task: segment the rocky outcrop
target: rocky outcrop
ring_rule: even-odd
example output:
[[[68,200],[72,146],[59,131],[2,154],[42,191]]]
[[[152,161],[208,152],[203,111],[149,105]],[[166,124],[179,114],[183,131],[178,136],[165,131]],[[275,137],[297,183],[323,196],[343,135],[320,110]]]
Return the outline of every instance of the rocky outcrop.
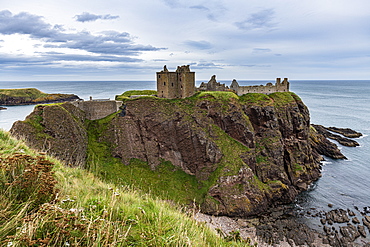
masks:
[[[311,125],[310,134],[310,141],[312,149],[319,154],[335,159],[346,159],[346,157],[342,154],[337,145],[331,142],[319,131],[316,129],[322,130],[322,128],[316,127],[319,125]]]
[[[334,127],[327,128],[321,125],[312,125],[316,130],[318,133],[326,137],[337,141],[342,145],[350,147],[354,147],[359,146],[359,143],[354,140],[347,138],[341,136],[336,134],[331,133],[330,131],[334,131],[338,133],[340,132],[347,135],[348,136],[360,137],[362,134],[349,129],[342,129]]]
[[[258,214],[277,204],[292,202],[299,192],[307,189],[310,184],[320,177],[320,165],[321,155],[312,146],[311,129],[308,109],[294,93],[275,93],[268,96],[261,94],[249,94],[239,97],[230,92],[216,93],[200,93],[195,96],[181,100],[169,100],[154,98],[141,98],[125,101],[125,114],[112,115],[102,120],[90,121],[84,124],[84,113],[70,104],[55,106],[40,106],[23,122],[16,122],[11,131],[14,135],[23,136],[32,147],[47,151],[71,163],[76,162],[81,164],[85,163],[87,144],[87,133],[98,133],[88,140],[104,145],[114,158],[120,159],[124,164],[129,165],[132,159],[138,159],[147,163],[153,171],[165,160],[197,179],[198,183],[197,193],[201,195],[197,202],[203,212],[215,215],[244,216]]]
[[[36,149],[57,157],[63,160],[66,164],[70,164],[76,166],[81,166],[85,165],[87,145],[87,133],[84,126],[85,116],[81,110],[69,103],[65,103],[61,105],[40,105],[36,106],[33,112],[23,121],[18,121],[14,123],[10,131],[12,135],[18,138],[24,139],[28,145]]]
[[[357,138],[362,136],[362,133],[360,133],[349,128],[345,128],[331,127],[325,127],[327,130],[338,133],[346,137],[351,138]]]
[[[48,103],[55,103],[71,101],[77,100],[81,99],[77,95],[71,94],[47,94],[42,92],[37,89],[33,88],[27,88],[25,89],[0,89],[0,105],[8,106],[23,105],[41,104]]]

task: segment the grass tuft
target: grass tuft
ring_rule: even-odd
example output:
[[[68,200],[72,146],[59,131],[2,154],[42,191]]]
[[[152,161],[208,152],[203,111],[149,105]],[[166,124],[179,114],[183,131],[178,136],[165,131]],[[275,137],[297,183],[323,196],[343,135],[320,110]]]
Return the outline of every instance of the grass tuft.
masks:
[[[31,150],[21,142],[11,138],[7,132],[0,131],[0,246],[7,246],[154,246],[246,246],[239,238],[236,233],[234,238],[226,239],[219,236],[212,230],[204,225],[193,220],[190,213],[185,213],[183,208],[128,187],[116,185],[104,182],[88,171],[78,168],[67,167],[57,160]]]

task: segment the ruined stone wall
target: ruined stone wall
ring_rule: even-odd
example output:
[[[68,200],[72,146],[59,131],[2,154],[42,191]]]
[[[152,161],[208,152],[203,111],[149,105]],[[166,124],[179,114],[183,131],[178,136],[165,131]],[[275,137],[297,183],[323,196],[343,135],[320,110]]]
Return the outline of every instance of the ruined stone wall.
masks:
[[[268,94],[278,92],[289,92],[289,85],[288,78],[284,78],[284,80],[282,83],[280,78],[277,78],[276,81],[275,85],[271,83],[267,83],[266,85],[243,86],[239,86],[239,85],[236,80],[233,80],[232,85],[231,83],[230,89],[234,90],[239,96],[248,93],[259,93]]]
[[[87,119],[91,120],[95,120],[103,118],[109,115],[118,111],[120,106],[122,106],[123,102],[121,101],[108,100],[104,101],[97,101],[92,100],[88,101],[75,101],[70,103],[79,108],[83,111],[85,112],[86,116]]]
[[[199,91],[228,91],[229,89],[229,87],[224,84],[222,84],[216,81],[216,75],[213,75],[210,80],[206,83],[202,82],[198,89],[196,90]]]

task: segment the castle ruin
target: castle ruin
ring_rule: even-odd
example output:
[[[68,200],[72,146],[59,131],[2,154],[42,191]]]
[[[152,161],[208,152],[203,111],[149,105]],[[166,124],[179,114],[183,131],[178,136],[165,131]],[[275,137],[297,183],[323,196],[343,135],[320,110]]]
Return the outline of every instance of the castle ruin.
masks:
[[[171,98],[169,99],[178,98],[184,98],[189,97],[193,95],[195,91],[195,72],[190,71],[189,65],[178,66],[176,72],[169,72],[165,64],[163,71],[157,73],[157,93],[158,97],[165,98]]]
[[[230,89],[234,91],[239,96],[248,93],[258,93],[269,94],[277,92],[289,92],[289,88],[290,84],[288,81],[288,78],[284,78],[283,82],[281,82],[281,78],[276,78],[276,82],[275,85],[271,83],[267,83],[266,85],[262,85],[244,86],[239,86],[238,82],[234,79],[231,84]]]
[[[242,86],[234,79],[229,87],[224,84],[217,82],[215,74],[212,76],[208,83],[202,82],[198,88],[195,87],[195,72],[190,71],[190,65],[178,66],[176,72],[169,72],[165,64],[163,71],[157,73],[157,96],[163,98],[184,98],[192,96],[196,91],[234,91],[238,96],[248,93],[259,93],[268,94],[278,92],[289,92],[289,88],[290,84],[287,77],[281,83],[281,78],[276,78],[276,84],[268,83],[264,85]]]
[[[210,82],[206,83],[202,82],[199,87],[200,88],[196,88],[196,91],[225,91],[229,90],[229,87],[224,84],[222,84],[216,81],[216,75],[213,75],[209,81]]]
[[[123,103],[122,101],[108,100],[110,99],[104,100],[92,100],[92,98],[91,97],[89,101],[82,101],[84,100],[70,102],[71,104],[80,109],[86,114],[86,119],[93,120],[95,120],[103,118],[109,115],[118,111],[122,105]]]

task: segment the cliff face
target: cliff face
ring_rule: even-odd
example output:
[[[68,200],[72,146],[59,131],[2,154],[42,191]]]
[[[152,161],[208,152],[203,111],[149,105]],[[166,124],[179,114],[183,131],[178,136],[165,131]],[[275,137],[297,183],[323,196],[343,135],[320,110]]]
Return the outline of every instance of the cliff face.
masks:
[[[71,94],[50,94],[44,93],[34,88],[25,88],[23,89],[0,89],[0,105],[5,105],[9,106],[14,105],[24,105],[50,103],[71,101],[81,99],[77,95]]]
[[[60,105],[42,105],[36,106],[33,112],[23,121],[18,121],[14,123],[10,131],[13,136],[24,139],[29,146],[36,149],[57,157],[63,160],[68,164],[77,165],[85,165],[86,158],[87,144],[88,139],[85,127],[84,128],[85,114],[80,110],[69,103],[65,103]]]
[[[311,148],[309,112],[298,96],[292,93],[275,93],[268,96],[261,94],[249,94],[239,97],[231,93],[224,92],[220,93],[201,93],[183,100],[171,100],[152,98],[141,98],[125,102],[125,114],[112,115],[102,122],[93,121],[83,127],[84,114],[70,104],[52,107],[46,106],[41,109],[36,109],[29,118],[38,119],[42,128],[37,128],[28,121],[15,123],[11,131],[14,135],[25,136],[31,146],[50,151],[69,162],[76,161],[83,163],[87,148],[91,143],[87,143],[87,133],[98,132],[89,142],[104,143],[113,157],[118,158],[126,165],[130,165],[133,158],[145,161],[153,171],[164,161],[169,161],[176,167],[196,178],[199,182],[197,190],[203,193],[196,203],[200,204],[203,212],[217,215],[244,216],[260,213],[274,204],[291,202],[297,194],[320,176],[320,164],[321,156]],[[39,138],[40,131],[53,138]]]

